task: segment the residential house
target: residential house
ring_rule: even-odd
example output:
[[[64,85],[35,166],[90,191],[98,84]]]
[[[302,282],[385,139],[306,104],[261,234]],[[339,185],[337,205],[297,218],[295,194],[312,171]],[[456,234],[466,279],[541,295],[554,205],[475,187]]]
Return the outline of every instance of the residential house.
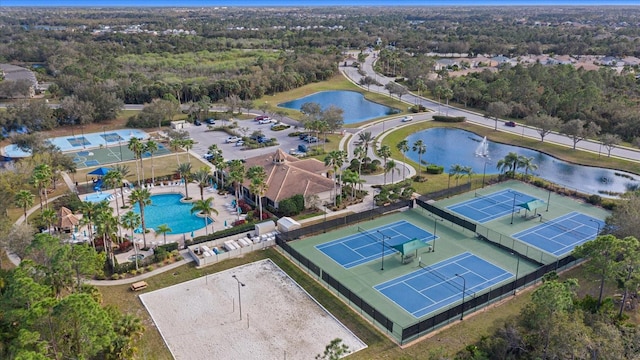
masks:
[[[1,92],[14,91],[13,93],[4,93],[0,95],[7,98],[20,98],[25,97],[29,98],[35,96],[36,89],[38,88],[38,83],[34,73],[25,68],[8,64],[0,64],[0,71],[3,76],[3,82],[11,83],[24,82],[30,84],[26,92],[15,93],[15,89],[11,87],[3,87]]]

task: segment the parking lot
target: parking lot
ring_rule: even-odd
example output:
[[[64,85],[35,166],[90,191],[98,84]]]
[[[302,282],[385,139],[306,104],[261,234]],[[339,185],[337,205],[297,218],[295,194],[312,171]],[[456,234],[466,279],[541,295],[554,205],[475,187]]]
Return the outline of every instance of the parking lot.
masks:
[[[276,138],[279,145],[262,148],[247,150],[242,146],[238,146],[234,143],[226,143],[225,141],[230,135],[223,131],[209,131],[209,126],[214,127],[220,124],[210,125],[204,124],[200,126],[189,124],[185,128],[196,143],[192,150],[201,155],[206,154],[210,145],[215,144],[222,150],[224,158],[229,160],[236,159],[244,159],[253,157],[262,154],[266,151],[273,152],[279,148],[288,153],[293,149],[297,150],[299,144],[306,143],[297,137],[288,137],[290,133],[304,129],[295,129],[293,125],[288,129],[277,131],[271,130],[271,124],[260,124],[252,119],[249,120],[238,120],[239,128],[249,128],[245,136],[250,136],[254,131],[259,130],[268,138]],[[243,136],[245,135],[238,131]]]

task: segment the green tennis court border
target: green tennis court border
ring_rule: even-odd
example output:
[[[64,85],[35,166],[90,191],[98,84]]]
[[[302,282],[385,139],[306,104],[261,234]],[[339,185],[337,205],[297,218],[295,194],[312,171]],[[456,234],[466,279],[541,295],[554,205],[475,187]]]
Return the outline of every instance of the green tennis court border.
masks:
[[[508,243],[498,245],[483,240],[473,231],[468,230],[447,220],[441,222],[439,217],[420,207],[386,215],[371,221],[356,223],[328,233],[285,243],[285,250],[302,264],[308,259],[310,274],[331,287],[335,293],[362,315],[368,318],[399,343],[403,344],[455,320],[460,315],[460,311],[472,312],[506,296],[516,289],[538,281],[547,272],[573,264],[576,260],[568,256],[562,259],[552,257],[539,260],[521,251],[516,247],[516,252],[534,259],[533,263],[513,252],[511,233],[535,226],[539,223],[516,214],[512,225],[510,216],[497,219],[485,224],[486,228],[471,226],[479,232],[489,230],[507,239]],[[435,253],[419,252],[418,256],[424,264],[429,265],[467,251],[505,270],[518,275],[517,280],[511,279],[504,284],[499,284],[467,300],[462,307],[460,303],[454,304],[438,313],[426,315],[417,322],[404,310],[376,293],[372,286],[414,271],[418,265],[417,261],[403,266],[398,256],[385,256],[383,272],[378,260],[349,269],[344,269],[315,249],[315,245],[356,233],[358,227],[373,228],[403,219],[409,221],[431,232],[436,232],[433,225],[437,224],[437,243]],[[538,198],[549,200],[549,209],[539,209],[545,218],[552,218],[574,211],[579,211],[604,220],[609,213],[602,209],[517,181],[509,181],[479,190],[484,194],[511,188]],[[473,191],[457,196],[436,202],[437,208],[444,209],[449,205],[476,197]],[[354,294],[353,300],[345,294]]]

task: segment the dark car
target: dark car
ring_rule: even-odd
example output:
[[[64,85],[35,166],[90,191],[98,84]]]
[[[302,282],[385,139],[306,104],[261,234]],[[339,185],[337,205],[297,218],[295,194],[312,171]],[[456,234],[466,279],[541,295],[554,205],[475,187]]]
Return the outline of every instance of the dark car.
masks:
[[[508,121],[507,123],[506,121],[504,125],[508,127],[516,127],[516,123],[512,121]]]
[[[208,118],[210,119],[206,119],[205,122],[208,124],[214,125],[215,124],[215,120],[212,118]]]
[[[305,140],[306,138],[310,136],[311,135],[307,133],[303,133],[299,135],[299,139],[301,140]]]
[[[202,125],[201,121],[196,119],[194,122],[195,127],[196,126],[200,126]]]

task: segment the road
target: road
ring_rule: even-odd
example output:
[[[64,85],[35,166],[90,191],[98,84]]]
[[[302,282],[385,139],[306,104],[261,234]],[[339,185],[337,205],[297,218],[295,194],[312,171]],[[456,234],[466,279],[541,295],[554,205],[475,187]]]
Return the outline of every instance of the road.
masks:
[[[401,98],[409,106],[416,104],[420,104],[437,113],[450,116],[463,116],[467,118],[467,121],[491,128],[496,128],[500,131],[508,132],[525,137],[540,139],[539,133],[535,128],[518,124],[518,126],[514,128],[504,126],[504,120],[499,120],[497,126],[495,121],[484,117],[484,115],[468,110],[460,109],[409,93]],[[374,76],[383,86],[371,85],[369,91],[388,95],[388,92],[384,89],[384,85],[394,80],[394,79],[376,73],[373,69],[373,64],[376,59],[370,54],[360,68],[369,75]],[[640,161],[640,150],[627,147],[616,147],[611,152],[611,156],[634,161]],[[598,153],[607,152],[600,142],[591,140],[584,140],[577,143],[576,149]],[[573,148],[573,141],[564,135],[560,134],[556,132],[552,132],[545,136],[545,142],[549,142]],[[353,67],[342,67],[341,65],[340,69],[351,81],[357,85],[362,76],[358,73],[358,69]],[[357,52],[353,54],[357,57]],[[366,87],[361,87],[366,90]]]

